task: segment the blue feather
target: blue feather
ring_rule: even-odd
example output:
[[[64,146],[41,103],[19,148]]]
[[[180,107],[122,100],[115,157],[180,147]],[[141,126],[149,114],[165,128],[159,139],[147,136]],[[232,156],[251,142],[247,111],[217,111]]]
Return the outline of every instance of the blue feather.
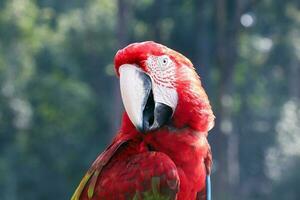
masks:
[[[207,175],[206,180],[206,190],[207,200],[211,200],[211,180],[210,175]]]

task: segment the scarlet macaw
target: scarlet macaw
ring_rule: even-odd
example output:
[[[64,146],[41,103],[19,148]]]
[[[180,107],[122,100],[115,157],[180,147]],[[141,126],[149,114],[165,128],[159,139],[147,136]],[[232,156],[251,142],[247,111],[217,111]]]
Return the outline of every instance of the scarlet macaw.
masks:
[[[73,195],[71,200],[100,200],[151,199],[190,200],[206,198],[206,186],[205,182],[206,176],[211,172],[212,157],[207,137],[208,131],[214,126],[214,116],[207,96],[190,60],[181,54],[165,46],[151,41],[131,44],[117,52],[114,61],[116,72],[120,79],[120,89],[125,110],[120,130],[109,147],[96,159],[84,177]]]

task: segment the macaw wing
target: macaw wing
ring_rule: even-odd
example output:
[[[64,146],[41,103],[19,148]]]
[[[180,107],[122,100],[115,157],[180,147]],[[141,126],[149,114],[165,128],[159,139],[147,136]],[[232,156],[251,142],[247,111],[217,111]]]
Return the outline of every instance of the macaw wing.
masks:
[[[107,147],[105,151],[99,155],[97,159],[94,162],[88,171],[84,176],[79,185],[76,189],[74,193],[71,198],[71,200],[80,200],[80,197],[84,189],[88,186],[88,196],[91,197],[93,196],[94,189],[98,176],[101,172],[103,168],[109,161],[117,150],[130,139],[128,137],[124,137],[122,138],[115,139],[111,145]]]
[[[179,178],[175,164],[166,154],[153,151],[147,151],[131,155],[125,159],[122,159],[122,155],[126,150],[126,145],[125,148],[121,147],[115,155],[103,169],[99,175],[94,190],[94,194],[92,198],[90,198],[88,188],[84,189],[80,200],[91,200],[89,199],[98,200],[102,199],[109,200],[116,200],[114,199],[123,200],[151,199],[162,200],[175,200],[176,198],[179,187]]]
[[[110,146],[98,157],[84,177],[74,194],[71,200],[97,200],[103,199],[107,200],[118,199],[122,200],[129,199],[148,199],[146,198],[162,200],[167,199],[171,200],[176,199],[177,193],[179,189],[179,178],[176,165],[174,163],[166,154],[158,152],[145,150],[140,151],[138,147],[137,143],[128,138],[123,138],[121,141],[117,140]]]

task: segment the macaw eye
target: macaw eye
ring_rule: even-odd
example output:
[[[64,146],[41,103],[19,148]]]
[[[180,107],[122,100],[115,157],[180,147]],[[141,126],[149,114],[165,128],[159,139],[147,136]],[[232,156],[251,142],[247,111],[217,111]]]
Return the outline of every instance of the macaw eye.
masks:
[[[160,60],[161,67],[165,68],[169,65],[170,61],[170,58],[167,56],[162,56],[162,58],[161,56],[159,60]]]
[[[163,64],[167,64],[168,61],[167,58],[164,58],[163,60]]]

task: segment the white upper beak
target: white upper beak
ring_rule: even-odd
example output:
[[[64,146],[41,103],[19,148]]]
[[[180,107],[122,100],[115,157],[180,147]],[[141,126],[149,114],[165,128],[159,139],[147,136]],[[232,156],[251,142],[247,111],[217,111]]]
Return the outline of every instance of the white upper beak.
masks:
[[[156,84],[152,81],[150,76],[143,71],[137,66],[132,64],[124,64],[119,68],[120,78],[120,84],[121,94],[124,106],[127,113],[131,121],[139,131],[144,132],[156,130],[168,122],[175,110],[177,103],[177,94],[176,90],[164,87]]]
[[[137,128],[141,128],[143,126],[142,122],[143,116],[143,111],[146,104],[147,98],[151,90],[151,82],[150,77],[147,81],[146,75],[147,76],[144,72],[134,65],[130,64],[124,64],[119,68],[120,78],[120,84],[121,94],[124,106],[127,113],[129,117],[132,122]]]

